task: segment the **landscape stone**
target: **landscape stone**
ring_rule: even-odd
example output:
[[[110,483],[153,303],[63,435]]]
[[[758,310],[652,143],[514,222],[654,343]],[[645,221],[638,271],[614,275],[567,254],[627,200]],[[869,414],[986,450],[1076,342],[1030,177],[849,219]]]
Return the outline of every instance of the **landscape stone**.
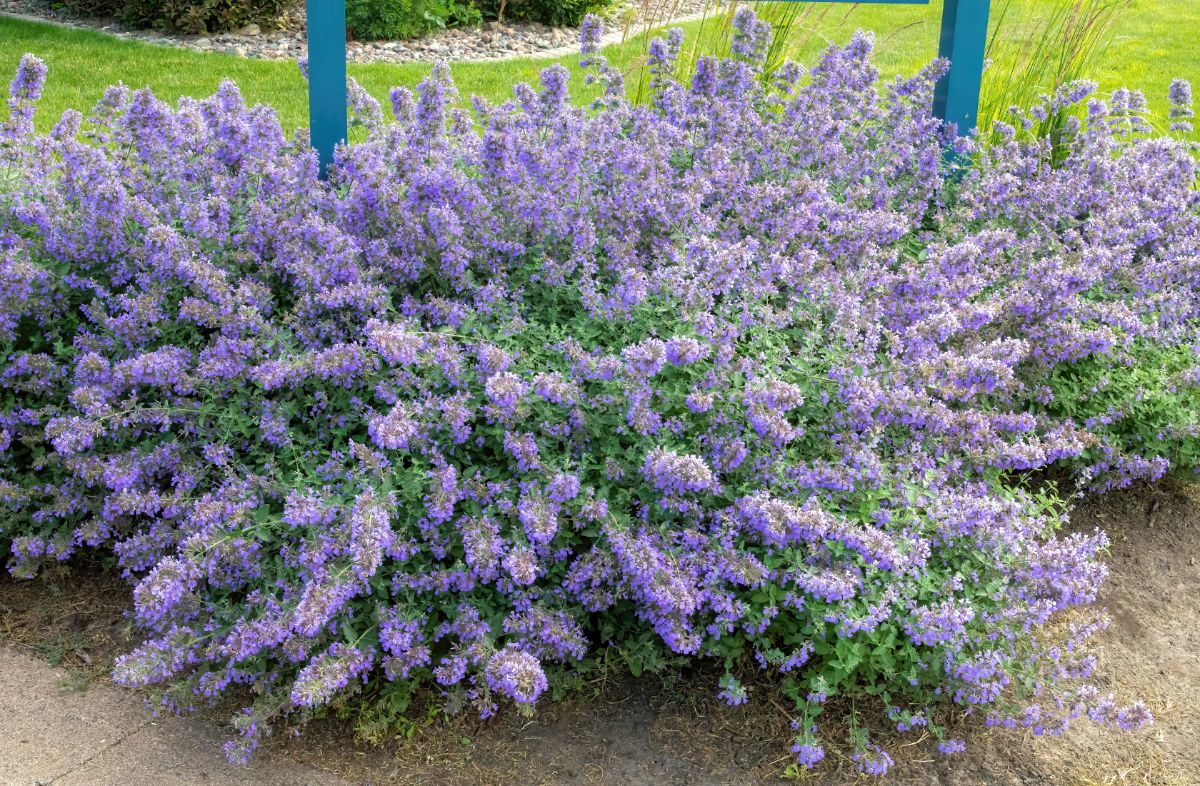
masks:
[[[349,42],[348,59],[353,62],[427,62],[501,59],[538,53],[547,55],[567,53],[578,44],[578,28],[556,28],[537,23],[505,21],[487,21],[478,27],[437,31],[422,39],[373,42]],[[129,30],[109,19],[76,19],[49,0],[0,0],[0,11],[47,19],[68,26],[102,30],[118,37],[158,43],[201,52],[221,52],[232,56],[276,60],[302,56],[306,52],[304,4],[298,3],[288,9],[264,31],[260,25],[251,23],[231,33],[200,35],[164,36],[158,31]],[[708,0],[623,0],[611,9],[612,17],[624,19],[624,14],[656,24],[698,18],[708,6]],[[621,24],[610,24],[604,44],[619,42],[624,34]]]

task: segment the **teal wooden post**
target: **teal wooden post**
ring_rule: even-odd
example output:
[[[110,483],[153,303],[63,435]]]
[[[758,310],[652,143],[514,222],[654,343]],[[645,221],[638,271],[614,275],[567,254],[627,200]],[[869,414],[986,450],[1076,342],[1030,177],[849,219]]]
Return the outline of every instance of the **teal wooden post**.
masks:
[[[306,0],[310,134],[311,142],[319,157],[321,178],[325,177],[327,169],[332,160],[335,146],[347,138],[347,77],[346,54],[346,21],[344,0]]]
[[[956,123],[960,137],[968,135],[977,125],[989,19],[990,0],[945,0],[941,26],[939,56],[950,60],[951,66],[949,71],[939,82],[936,88],[934,102],[934,114],[949,123]]]

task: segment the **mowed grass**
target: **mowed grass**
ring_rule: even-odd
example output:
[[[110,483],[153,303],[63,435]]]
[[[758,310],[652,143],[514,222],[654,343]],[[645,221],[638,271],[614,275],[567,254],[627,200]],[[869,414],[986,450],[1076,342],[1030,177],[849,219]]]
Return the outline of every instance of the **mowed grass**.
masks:
[[[150,86],[159,98],[172,102],[181,96],[203,97],[212,93],[225,78],[236,82],[248,103],[266,103],[275,108],[283,125],[290,130],[307,123],[306,85],[295,62],[254,60],[216,53],[208,54],[117,38],[92,31],[72,29],[0,16],[0,70],[6,81],[26,51],[45,60],[49,68],[48,82],[35,119],[39,129],[48,129],[67,107],[86,111],[94,105],[107,86],[121,82],[133,88]],[[513,83],[534,80],[546,61],[528,61],[458,64],[452,70],[463,95],[478,94],[493,97],[511,95]],[[350,64],[350,74],[381,100],[386,100],[390,87],[398,85],[414,86],[431,71],[429,64]]]
[[[307,124],[306,87],[294,63],[250,60],[219,54],[198,53],[110,37],[103,34],[0,16],[0,75],[12,74],[22,53],[33,52],[50,65],[49,82],[36,119],[39,129],[48,129],[67,107],[87,112],[107,86],[120,81],[132,87],[150,86],[158,96],[171,102],[183,95],[199,97],[212,93],[224,78],[236,80],[248,102],[271,104],[288,130]],[[1200,57],[1196,56],[1195,37],[1200,30],[1200,0],[1134,0],[1113,24],[1104,49],[1088,76],[1098,81],[1105,92],[1124,85],[1145,91],[1155,114],[1165,114],[1167,86],[1176,76],[1190,79],[1200,90]],[[936,0],[927,6],[862,4],[811,4],[799,9],[785,44],[789,57],[810,64],[829,43],[845,43],[857,28],[876,32],[876,63],[885,76],[914,72],[936,55],[941,2]],[[536,80],[538,71],[555,60],[522,59],[518,60],[452,64],[453,75],[463,95],[479,94],[498,101],[511,97],[514,83]],[[989,53],[997,64],[996,73],[1028,46],[1041,18],[1073,0],[1015,0],[997,37],[998,47]],[[350,74],[383,101],[392,85],[415,86],[431,70],[428,64],[350,64]],[[721,20],[717,17],[681,25],[699,51],[721,51]],[[607,56],[635,76],[644,49],[645,35],[633,35],[628,42],[607,48]],[[557,60],[572,70],[576,96],[586,98],[575,56]]]

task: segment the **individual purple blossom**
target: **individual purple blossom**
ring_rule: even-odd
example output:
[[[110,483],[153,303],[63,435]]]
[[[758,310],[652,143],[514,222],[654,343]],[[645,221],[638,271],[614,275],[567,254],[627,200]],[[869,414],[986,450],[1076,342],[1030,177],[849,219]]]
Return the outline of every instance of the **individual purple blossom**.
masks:
[[[517,505],[518,517],[530,542],[536,545],[544,545],[553,540],[559,529],[558,516],[558,508],[554,503],[543,498],[539,495],[523,495]]]
[[[736,516],[767,545],[782,546],[801,541],[819,541],[835,534],[842,528],[833,516],[812,503],[798,506],[762,492],[757,492],[739,500],[735,506]]]
[[[1194,114],[1192,88],[1189,81],[1181,79],[1176,79],[1171,82],[1168,93],[1170,108],[1169,107],[1170,131],[1177,133],[1189,133],[1193,130],[1192,121]]]
[[[548,686],[546,675],[536,657],[510,644],[496,653],[489,659],[485,671],[488,684],[491,689],[504,694],[519,704],[533,705]]]
[[[528,433],[522,433],[506,432],[503,441],[505,451],[515,460],[520,471],[527,471],[540,467],[540,453],[537,441],[533,435]]]
[[[481,343],[476,349],[476,355],[481,373],[486,377],[506,371],[509,367],[512,361],[511,355],[496,345],[489,343]]]
[[[311,582],[304,587],[292,616],[291,625],[299,634],[306,636],[316,636],[358,591],[356,585],[348,580],[331,580],[322,582]]]
[[[428,666],[431,662],[431,651],[425,640],[422,621],[401,618],[397,610],[393,609],[382,615],[379,626],[380,643],[385,653],[383,664],[386,673],[390,679],[407,679],[414,669]]]
[[[771,25],[757,16],[749,7],[742,7],[735,15],[733,22],[733,32],[731,42],[731,52],[734,57],[756,66],[761,66],[765,61],[767,48],[771,35]]]
[[[200,573],[196,566],[174,557],[170,557],[160,561],[151,572],[139,582],[134,591],[134,606],[139,621],[146,625],[152,625],[166,615],[191,593],[200,577]]]
[[[581,486],[577,475],[566,473],[559,473],[553,477],[547,487],[547,495],[552,502],[562,505],[574,499],[580,494]]]
[[[474,517],[460,521],[459,528],[462,533],[463,548],[466,561],[472,571],[485,580],[491,580],[495,578],[498,565],[504,551],[504,545],[498,524],[486,517]]]
[[[602,19],[594,14],[587,14],[582,21],[580,28],[580,37],[581,51],[585,58],[584,66],[588,56],[598,54],[604,33],[604,27]]]
[[[890,755],[877,746],[871,745],[866,749],[851,756],[858,770],[866,775],[881,776],[887,773],[894,764],[894,761]]]
[[[1126,731],[1133,731],[1141,729],[1153,723],[1153,716],[1147,707],[1140,701],[1118,711],[1117,716],[1117,726]]]
[[[31,54],[25,54],[20,60],[14,77],[9,86],[9,97],[7,101],[10,112],[10,119],[0,126],[0,141],[21,139],[33,133],[33,124],[32,120],[37,101],[41,96],[48,70],[44,62]]]
[[[230,763],[239,766],[245,766],[249,764],[260,743],[263,732],[254,716],[252,709],[244,708],[242,712],[235,718],[234,725],[235,730],[239,732],[236,738],[226,741],[223,745],[223,752]]]
[[[717,483],[712,471],[700,457],[680,454],[657,447],[647,455],[642,468],[643,477],[656,489],[670,495],[689,494],[715,490]]]
[[[351,385],[356,378],[370,367],[371,361],[358,345],[350,343],[341,343],[316,353],[310,358],[312,373],[324,380],[335,381],[347,387]]]
[[[472,422],[474,410],[470,403],[470,396],[465,393],[458,393],[441,401],[439,405],[444,425],[450,433],[455,444],[461,444],[467,441],[473,431]]]
[[[960,753],[966,749],[966,742],[960,739],[947,739],[938,743],[938,750],[944,754],[948,754]]]
[[[414,365],[419,363],[426,346],[425,339],[409,327],[401,324],[388,323],[375,319],[367,322],[363,330],[368,338],[368,346],[378,352],[389,363],[396,365]]]
[[[467,658],[460,655],[442,657],[432,671],[437,684],[444,686],[451,686],[460,683],[467,677],[469,662]]]
[[[626,347],[621,354],[625,364],[626,373],[634,377],[643,378],[651,377],[658,373],[666,364],[667,356],[667,346],[663,341],[656,339],[649,339],[637,344]]]
[[[961,637],[968,623],[975,619],[976,611],[968,605],[954,602],[950,600],[944,600],[932,605],[920,607],[913,610],[912,616],[905,626],[907,633],[914,643],[928,646],[942,643]]]
[[[436,526],[448,521],[453,517],[455,506],[463,496],[457,469],[438,457],[434,462],[434,466],[426,474],[429,481],[428,491],[424,498],[426,518],[429,524]]]
[[[1132,731],[1145,727],[1153,722],[1152,715],[1142,702],[1137,702],[1127,707],[1119,707],[1112,695],[1108,695],[1095,702],[1087,711],[1092,720],[1127,731]]]
[[[263,406],[259,423],[259,430],[263,441],[275,447],[282,447],[289,444],[288,421],[284,414],[269,406]]]
[[[421,434],[420,426],[413,416],[414,414],[408,405],[398,401],[387,414],[373,417],[368,424],[368,431],[373,442],[381,448],[389,450],[408,450]]]
[[[515,584],[522,586],[530,585],[537,579],[541,572],[536,555],[532,550],[526,547],[519,546],[511,549],[502,560],[504,568]]]
[[[748,702],[748,694],[745,687],[741,682],[729,675],[726,675],[721,678],[718,697],[727,704],[731,706],[735,706],[744,704]]]
[[[283,516],[283,521],[291,527],[326,527],[334,521],[337,515],[337,510],[320,494],[308,489],[290,491],[285,500]]]
[[[676,337],[665,342],[666,360],[673,365],[681,366],[694,363],[707,357],[709,353],[709,348],[694,338],[688,337]]]
[[[573,405],[578,399],[580,394],[577,386],[571,381],[556,373],[541,373],[534,378],[534,390],[538,396],[552,403],[560,405]]]
[[[714,395],[703,393],[692,393],[687,396],[685,403],[689,411],[695,414],[703,414],[709,412],[713,407],[716,399]]]
[[[485,392],[489,400],[504,414],[512,414],[519,401],[526,395],[528,388],[517,375],[507,372],[500,372],[489,376],[485,385]]]
[[[395,534],[391,525],[391,505],[373,492],[362,492],[355,498],[349,514],[350,525],[348,551],[355,576],[362,582],[368,581],[383,563],[385,554],[395,540]]]
[[[352,680],[366,673],[374,663],[373,653],[335,641],[326,652],[319,655],[300,671],[291,688],[290,697],[293,704],[299,707],[315,707],[326,703]]]
[[[807,742],[797,742],[792,748],[792,752],[796,755],[798,764],[807,769],[811,769],[818,763],[824,759],[826,754],[824,748],[820,745]]]
[[[191,353],[184,348],[167,346],[120,362],[113,365],[113,375],[118,384],[125,388],[146,387],[176,387],[186,384],[188,371],[191,365]]]
[[[47,423],[46,434],[54,448],[59,453],[67,456],[77,454],[92,447],[97,436],[101,434],[103,429],[100,424],[94,421],[76,417],[53,418]]]
[[[588,641],[579,624],[564,611],[553,611],[537,605],[527,610],[510,614],[504,621],[504,632],[519,636],[523,648],[542,659],[551,658],[562,662],[581,660],[587,653]]]
[[[569,93],[568,89],[569,71],[561,65],[555,64],[542,70],[539,74],[539,78],[542,88],[538,98],[541,112],[545,118],[554,118],[569,105]]]

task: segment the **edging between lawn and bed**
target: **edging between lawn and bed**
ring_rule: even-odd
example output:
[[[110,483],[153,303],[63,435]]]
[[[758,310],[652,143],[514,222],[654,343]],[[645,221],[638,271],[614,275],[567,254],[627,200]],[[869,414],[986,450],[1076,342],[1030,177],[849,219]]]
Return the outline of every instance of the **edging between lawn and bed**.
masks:
[[[579,32],[577,28],[551,28],[542,24],[489,22],[478,28],[453,29],[406,41],[348,42],[347,58],[352,63],[491,62],[527,58],[552,59],[579,53]],[[71,18],[38,0],[0,0],[0,16],[104,33],[113,37],[204,53],[217,53],[246,58],[276,61],[297,60],[307,53],[302,13],[297,20],[295,11],[283,17],[284,30],[263,31],[256,25],[249,25],[240,32],[201,36],[126,29],[110,20],[91,20]],[[712,13],[710,0],[659,0],[659,9],[636,21],[625,25],[611,24],[612,30],[605,35],[602,46],[620,43],[644,29],[699,20]]]

